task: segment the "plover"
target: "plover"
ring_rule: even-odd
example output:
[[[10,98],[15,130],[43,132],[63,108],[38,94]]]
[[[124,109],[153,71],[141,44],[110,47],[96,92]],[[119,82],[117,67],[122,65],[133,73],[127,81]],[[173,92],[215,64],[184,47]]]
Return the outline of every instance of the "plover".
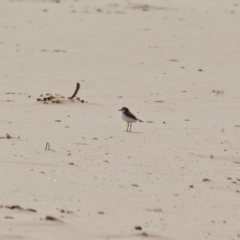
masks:
[[[127,132],[130,126],[130,130],[131,132],[132,123],[134,123],[138,121],[140,122],[144,122],[143,121],[137,118],[130,112],[128,108],[124,107],[118,111],[121,111],[122,113],[122,119],[128,123],[127,126],[127,130],[126,130]]]

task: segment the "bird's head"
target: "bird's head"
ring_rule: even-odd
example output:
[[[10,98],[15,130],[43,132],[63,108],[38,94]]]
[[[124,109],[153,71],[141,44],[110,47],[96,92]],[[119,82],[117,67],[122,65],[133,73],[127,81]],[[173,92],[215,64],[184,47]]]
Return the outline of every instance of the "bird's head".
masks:
[[[125,107],[121,107],[123,108],[118,111],[124,112],[129,111],[129,109]]]

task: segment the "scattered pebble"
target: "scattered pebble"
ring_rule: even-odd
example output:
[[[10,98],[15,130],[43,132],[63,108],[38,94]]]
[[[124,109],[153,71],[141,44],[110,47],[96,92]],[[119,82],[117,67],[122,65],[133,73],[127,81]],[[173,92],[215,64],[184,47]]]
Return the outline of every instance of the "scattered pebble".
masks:
[[[60,209],[56,209],[59,210],[60,213],[72,214],[73,212],[68,210]]]
[[[139,187],[139,185],[137,184],[132,184],[131,186],[135,187]]]
[[[217,95],[224,94],[224,90],[217,90],[213,89],[215,90],[211,91]]]
[[[154,209],[147,209],[147,211],[158,212],[162,212],[162,209],[160,208],[156,208]]]
[[[142,230],[142,227],[140,226],[135,226],[135,228],[134,226],[135,230]]]
[[[205,178],[201,181],[206,182],[210,182],[212,180],[207,179],[209,178]]]
[[[4,219],[14,219],[14,217],[10,216],[5,216]]]
[[[46,216],[45,219],[47,221],[58,221],[58,219],[52,216]]]

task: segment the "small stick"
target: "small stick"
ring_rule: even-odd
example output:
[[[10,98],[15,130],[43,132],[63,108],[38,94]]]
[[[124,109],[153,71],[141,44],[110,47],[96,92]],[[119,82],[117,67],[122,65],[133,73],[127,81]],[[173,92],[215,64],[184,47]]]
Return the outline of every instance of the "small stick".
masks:
[[[7,132],[5,137],[0,136],[0,139],[9,139],[16,138],[16,137],[14,137],[10,136]],[[21,133],[18,138],[17,136],[17,138],[17,139],[21,139],[20,138]]]
[[[75,91],[71,97],[69,97],[69,99],[73,99],[77,94],[80,88],[80,83],[77,83]]]
[[[46,144],[45,151],[50,149],[50,145],[48,141]]]
[[[55,150],[51,149],[50,150],[50,145],[48,141],[46,144],[45,151],[51,151],[55,152]]]

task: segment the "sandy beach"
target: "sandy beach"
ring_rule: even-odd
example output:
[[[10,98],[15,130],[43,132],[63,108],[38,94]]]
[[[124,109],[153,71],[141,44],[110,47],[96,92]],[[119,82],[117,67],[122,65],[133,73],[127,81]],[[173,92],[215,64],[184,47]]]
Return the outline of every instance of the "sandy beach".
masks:
[[[0,157],[0,240],[45,240],[150,239],[173,240],[240,240],[240,54],[239,41],[240,3],[234,0],[211,1],[207,0],[147,0],[114,1],[110,0],[95,1],[91,0],[1,0],[0,5],[0,109],[0,142],[1,146]],[[121,113],[117,110],[127,106],[143,123],[133,123],[132,132],[126,132],[127,125],[121,118]],[[75,90],[77,81],[81,86],[76,98],[69,99]],[[41,101],[50,94],[56,97],[57,102]]]

